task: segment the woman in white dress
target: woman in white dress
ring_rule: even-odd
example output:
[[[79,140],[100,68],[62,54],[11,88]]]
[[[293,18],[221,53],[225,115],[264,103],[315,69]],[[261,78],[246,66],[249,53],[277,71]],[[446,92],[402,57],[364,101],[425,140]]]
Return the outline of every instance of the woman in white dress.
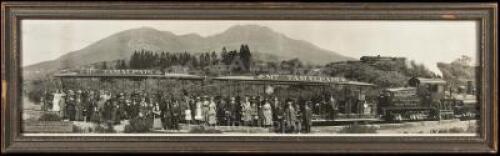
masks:
[[[215,126],[217,118],[216,120],[216,105],[213,97],[212,96],[208,107],[209,108],[208,113],[208,124],[211,126]]]
[[[266,101],[262,109],[263,109],[264,121],[263,119],[264,123],[265,128],[266,127],[270,127],[272,124],[273,120],[272,109],[270,103],[267,101]]]
[[[59,103],[60,103],[62,97],[62,93],[61,95],[60,90],[58,90],[54,93],[53,104],[52,111],[58,112],[61,111]]]
[[[202,102],[200,97],[197,97],[196,104],[195,119],[196,120],[200,122],[203,121],[202,106]]]
[[[242,119],[244,123],[244,125],[248,126],[248,124],[249,126],[252,120],[252,108],[248,97],[245,97],[245,101],[243,102],[242,111]]]
[[[183,112],[185,112],[184,115],[185,113],[185,118],[184,118],[187,124],[190,125],[191,123],[192,118],[191,114],[191,110],[189,109],[187,109]]]
[[[182,107],[184,110],[184,119],[189,126],[191,123],[192,118],[192,114],[190,106],[190,99],[185,93],[183,107]]]
[[[206,123],[204,124],[209,124],[207,123],[209,120],[209,107],[210,103],[209,98],[210,97],[206,96],[203,98],[204,100],[202,104],[202,109],[203,121]]]

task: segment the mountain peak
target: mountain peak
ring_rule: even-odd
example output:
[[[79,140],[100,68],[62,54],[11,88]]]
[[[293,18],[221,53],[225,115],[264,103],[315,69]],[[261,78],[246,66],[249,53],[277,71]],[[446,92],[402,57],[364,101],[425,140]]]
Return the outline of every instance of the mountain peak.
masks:
[[[187,37],[191,37],[202,38],[202,36],[196,33],[190,33],[181,35],[178,36]]]
[[[175,34],[169,31],[161,31],[153,27],[147,26],[142,26],[142,27],[131,29],[123,31],[123,32],[135,34],[133,35],[149,35],[162,34],[172,36],[176,36]]]
[[[155,28],[150,26],[143,26],[135,29],[131,29],[134,30],[147,30],[160,31]]]
[[[271,28],[264,26],[257,25],[253,24],[248,24],[246,25],[236,25],[232,26],[225,31],[227,32],[231,32],[235,31],[238,32],[242,31],[259,32],[274,32]]]

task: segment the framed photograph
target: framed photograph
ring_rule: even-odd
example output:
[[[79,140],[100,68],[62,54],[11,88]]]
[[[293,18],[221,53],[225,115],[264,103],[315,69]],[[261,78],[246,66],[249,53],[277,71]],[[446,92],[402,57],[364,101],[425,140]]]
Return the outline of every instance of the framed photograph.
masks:
[[[1,7],[2,75],[2,140],[2,153],[17,153],[158,152],[323,153],[496,153],[498,149],[498,73],[497,28],[498,9],[495,3],[291,3],[237,3],[71,2],[4,2]]]

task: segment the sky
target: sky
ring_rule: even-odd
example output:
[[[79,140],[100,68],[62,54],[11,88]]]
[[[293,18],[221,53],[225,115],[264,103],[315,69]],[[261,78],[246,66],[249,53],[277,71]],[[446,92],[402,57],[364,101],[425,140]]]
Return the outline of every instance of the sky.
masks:
[[[269,20],[265,21],[245,20],[238,21],[234,20],[22,20],[22,40],[23,66],[55,59],[64,54],[81,49],[101,39],[124,30],[142,27],[151,27],[163,31],[169,31],[178,35],[196,33],[202,36],[208,36],[223,32],[231,26],[251,24],[265,26],[294,39],[307,41],[321,48],[330,50],[346,56],[357,58],[367,55],[376,55],[406,57],[410,60],[423,64],[436,73],[440,73],[436,65],[437,62],[450,62],[463,55],[473,58],[473,63],[477,64],[478,45],[478,23],[473,21],[368,21],[330,20],[326,21],[314,20],[301,21],[297,20],[288,21],[284,20]]]

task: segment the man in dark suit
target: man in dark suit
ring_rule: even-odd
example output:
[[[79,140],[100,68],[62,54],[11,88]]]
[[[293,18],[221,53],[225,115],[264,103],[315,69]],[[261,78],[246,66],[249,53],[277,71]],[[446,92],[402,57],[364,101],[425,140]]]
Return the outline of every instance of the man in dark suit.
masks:
[[[295,106],[292,101],[293,100],[287,100],[287,104],[285,109],[284,112],[284,121],[285,125],[284,128],[284,132],[290,133],[288,132],[293,132],[295,131],[297,127],[296,128],[297,114],[296,109],[293,107]]]
[[[312,110],[310,106],[311,104],[312,106],[312,102],[311,101],[307,101],[305,106],[304,107],[304,111],[302,111],[303,115],[302,114],[303,118],[303,124],[305,133],[309,133],[311,132],[312,120]]]

